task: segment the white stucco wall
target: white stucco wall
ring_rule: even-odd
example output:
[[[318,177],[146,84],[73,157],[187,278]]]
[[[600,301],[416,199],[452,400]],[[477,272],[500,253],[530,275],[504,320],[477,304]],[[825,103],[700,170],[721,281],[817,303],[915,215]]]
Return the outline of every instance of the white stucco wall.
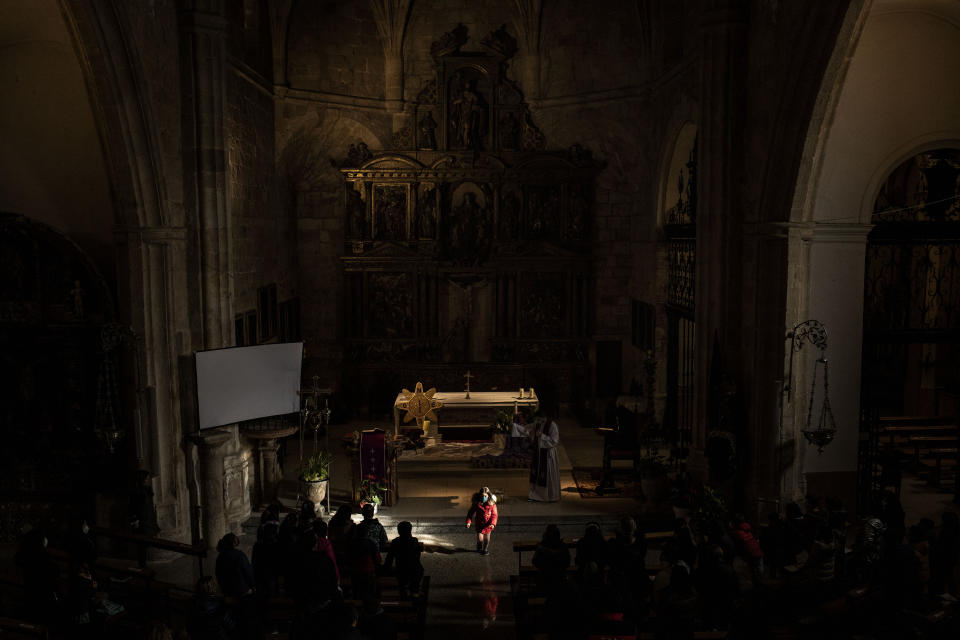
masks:
[[[873,204],[883,180],[904,160],[924,150],[960,145],[960,2],[913,0],[909,2],[887,0],[874,3],[850,62],[838,102],[827,129],[813,201],[809,280],[809,317],[822,321],[831,334],[827,356],[830,361],[831,400],[840,434],[821,456],[809,447],[804,458],[804,472],[839,472],[856,470],[857,462],[863,302],[863,276],[866,239]],[[799,423],[805,422],[806,405],[796,412]],[[805,358],[804,365],[809,372],[812,361]]]

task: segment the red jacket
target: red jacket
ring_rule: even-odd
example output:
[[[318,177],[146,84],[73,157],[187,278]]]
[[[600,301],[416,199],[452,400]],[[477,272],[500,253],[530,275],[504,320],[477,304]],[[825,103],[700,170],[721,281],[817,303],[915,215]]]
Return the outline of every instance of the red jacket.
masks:
[[[746,522],[743,522],[732,529],[731,534],[738,551],[745,559],[755,559],[762,558],[764,554],[757,539],[753,535],[750,525]]]
[[[478,501],[473,503],[467,515],[466,523],[468,526],[472,523],[477,531],[481,533],[490,533],[497,524],[498,516],[497,508],[495,503],[489,502],[485,503]]]

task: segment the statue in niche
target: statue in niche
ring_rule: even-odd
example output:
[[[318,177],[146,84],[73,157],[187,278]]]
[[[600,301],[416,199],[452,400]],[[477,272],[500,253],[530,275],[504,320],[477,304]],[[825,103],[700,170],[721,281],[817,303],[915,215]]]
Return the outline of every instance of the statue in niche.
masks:
[[[571,191],[569,202],[569,213],[568,236],[574,239],[579,239],[584,236],[586,229],[588,207],[584,186],[574,186]]]
[[[532,237],[546,237],[556,234],[557,230],[556,218],[559,207],[559,200],[555,188],[535,188],[530,190],[528,201],[529,230]]]
[[[378,187],[376,193],[376,226],[375,231],[377,240],[403,240],[406,234],[405,223],[405,192],[403,188],[391,187]]]
[[[79,280],[74,280],[74,285],[69,292],[72,305],[72,316],[75,321],[80,321],[84,320],[84,299],[85,293]]]
[[[436,187],[425,190],[418,202],[418,218],[417,222],[419,237],[423,239],[434,239],[436,236],[436,206],[437,196]]]
[[[420,133],[419,148],[430,150],[437,148],[435,131],[437,124],[432,115],[428,110],[418,124]]]
[[[484,132],[484,124],[485,105],[482,97],[476,90],[476,80],[465,81],[461,73],[457,72],[454,77],[454,89],[450,111],[452,115],[451,120],[456,146],[460,148],[477,150],[481,149]]]
[[[350,188],[347,192],[347,202],[346,206],[348,237],[352,239],[363,239],[366,231],[365,208],[361,193],[354,189]]]
[[[499,133],[500,147],[505,150],[514,150],[518,148],[520,144],[521,125],[514,112],[508,111],[501,119],[499,123]]]
[[[512,240],[516,239],[518,235],[519,217],[521,207],[521,203],[515,192],[511,191],[504,195],[501,201],[500,214],[498,223],[498,235],[501,240]]]

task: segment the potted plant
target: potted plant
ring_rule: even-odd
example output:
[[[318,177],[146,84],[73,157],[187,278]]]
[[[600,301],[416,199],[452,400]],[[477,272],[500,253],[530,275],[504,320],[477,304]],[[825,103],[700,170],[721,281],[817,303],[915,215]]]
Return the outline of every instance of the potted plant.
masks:
[[[383,483],[369,478],[366,478],[361,481],[359,489],[360,497],[360,506],[362,510],[364,505],[369,503],[374,505],[374,513],[376,514],[383,501],[385,492],[389,490],[387,486]]]
[[[648,500],[656,500],[660,498],[664,495],[667,484],[667,477],[670,467],[666,457],[658,454],[652,454],[640,458],[639,464],[642,486],[644,494]]]
[[[312,455],[305,461],[300,473],[300,478],[303,488],[304,499],[312,501],[318,510],[327,494],[329,475],[329,468],[333,458],[332,454],[325,450],[320,450]]]

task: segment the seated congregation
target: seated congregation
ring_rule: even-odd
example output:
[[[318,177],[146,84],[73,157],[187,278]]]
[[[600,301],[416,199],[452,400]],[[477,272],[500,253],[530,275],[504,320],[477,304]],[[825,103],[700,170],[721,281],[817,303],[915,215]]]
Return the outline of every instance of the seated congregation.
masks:
[[[520,639],[685,638],[954,638],[960,631],[956,574],[960,537],[956,512],[944,511],[939,527],[928,518],[906,528],[904,513],[895,494],[888,492],[879,497],[873,512],[856,526],[847,523],[847,511],[839,504],[810,499],[805,512],[797,503],[788,504],[785,519],[774,513],[756,529],[741,516],[719,519],[694,515],[677,518],[672,532],[643,532],[632,517],[624,517],[616,531],[606,536],[597,522],[589,524],[579,539],[563,539],[556,524],[548,525],[539,544],[514,542],[514,551],[534,550],[531,566],[520,565],[518,574],[511,577],[517,634]]]

